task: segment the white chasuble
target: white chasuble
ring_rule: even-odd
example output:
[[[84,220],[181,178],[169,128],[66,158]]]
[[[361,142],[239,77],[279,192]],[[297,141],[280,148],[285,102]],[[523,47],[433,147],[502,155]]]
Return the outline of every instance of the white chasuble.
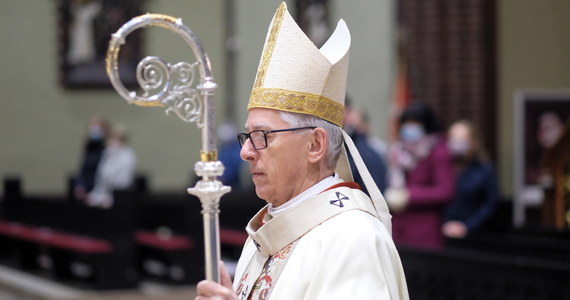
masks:
[[[267,207],[263,208],[249,223],[246,229],[249,235],[238,264],[234,281],[234,288],[240,299],[304,299],[308,300],[325,299],[408,299],[406,282],[399,256],[389,233],[379,220],[375,209],[369,197],[360,190],[349,187],[350,183],[344,183],[329,189],[296,205],[272,218],[267,215]]]

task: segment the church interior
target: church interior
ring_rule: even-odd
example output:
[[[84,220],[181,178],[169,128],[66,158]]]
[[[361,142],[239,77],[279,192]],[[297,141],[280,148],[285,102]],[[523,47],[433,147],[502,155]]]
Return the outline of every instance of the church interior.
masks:
[[[132,106],[115,91],[106,72],[109,41],[124,23],[147,12],[177,17],[199,37],[208,58],[216,85],[213,114],[219,158],[227,169],[220,179],[233,190],[220,199],[219,231],[221,256],[230,271],[234,267],[247,236],[245,225],[267,203],[256,195],[247,164],[239,158],[236,134],[244,130],[248,101],[271,16],[281,0],[261,1],[212,0],[208,1],[106,0],[0,1],[0,88],[3,97],[0,115],[0,300],[89,299],[194,299],[196,283],[205,277],[202,208],[198,197],[186,191],[199,181],[193,165],[201,159],[202,129],[193,122],[184,121],[160,107]],[[492,172],[484,178],[457,177],[454,202],[462,191],[478,201],[494,192],[490,203],[475,216],[476,204],[466,204],[452,211],[451,201],[437,204],[437,244],[407,239],[394,227],[394,239],[404,267],[410,299],[570,299],[570,26],[570,2],[563,0],[360,0],[286,0],[289,9],[307,36],[320,48],[342,17],[351,31],[350,61],[346,95],[360,122],[354,128],[362,128],[376,153],[385,163],[385,182],[377,184],[389,201],[391,149],[401,137],[402,113],[418,102],[430,108],[438,124],[434,132],[451,140],[453,124],[466,119],[471,126],[471,142]],[[158,27],[143,27],[128,35],[118,58],[119,77],[127,88],[142,92],[136,65],[146,56],[157,56],[170,64],[197,61],[191,48],[177,33]],[[105,170],[112,173],[120,165],[129,180],[110,189],[98,180]],[[490,179],[493,190],[474,196],[469,183]],[[102,168],[103,148],[115,146],[117,162]],[[458,228],[452,213],[466,216]],[[453,156],[458,175],[463,161]],[[395,222],[401,222],[400,211],[394,209]],[[413,220],[415,228],[423,227],[421,220]]]

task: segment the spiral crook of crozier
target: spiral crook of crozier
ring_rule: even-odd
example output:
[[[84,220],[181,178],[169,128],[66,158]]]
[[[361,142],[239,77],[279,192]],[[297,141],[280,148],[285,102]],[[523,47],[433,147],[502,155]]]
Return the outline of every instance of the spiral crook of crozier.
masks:
[[[113,35],[109,44],[106,61],[107,72],[112,84],[119,94],[130,103],[142,106],[163,106],[167,114],[172,112],[185,122],[195,122],[200,129],[204,126],[205,118],[205,98],[213,96],[212,90],[201,90],[199,83],[195,82],[198,71],[201,78],[208,80],[212,78],[209,60],[197,38],[191,30],[182,24],[181,20],[170,16],[158,14],[146,14],[134,18],[125,24]],[[137,81],[142,91],[140,95],[135,91],[128,91],[120,80],[118,69],[118,59],[121,45],[125,43],[125,38],[137,28],[155,26],[165,28],[178,34],[191,46],[197,59],[195,63],[179,62],[171,65],[157,56],[148,56],[141,60],[137,66],[136,75]]]

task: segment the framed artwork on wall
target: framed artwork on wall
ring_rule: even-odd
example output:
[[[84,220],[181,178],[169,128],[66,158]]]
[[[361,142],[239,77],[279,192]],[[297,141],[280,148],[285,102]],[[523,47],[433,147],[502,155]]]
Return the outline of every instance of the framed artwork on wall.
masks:
[[[58,31],[59,47],[58,51],[59,71],[59,80],[62,86],[69,89],[94,88],[112,88],[105,70],[105,56],[111,35],[115,32],[125,23],[135,16],[142,14],[142,0],[60,0],[57,7],[58,21]],[[142,43],[141,29],[128,36],[127,41],[120,54],[120,66],[122,81],[125,85],[134,86],[136,82],[135,68],[140,60]]]
[[[514,174],[513,221],[516,228],[527,224],[527,209],[531,207],[540,209],[543,205],[545,190],[552,187],[557,182],[552,182],[552,178],[545,167],[545,159],[559,143],[570,121],[570,90],[517,90],[514,95],[515,106],[514,129]]]

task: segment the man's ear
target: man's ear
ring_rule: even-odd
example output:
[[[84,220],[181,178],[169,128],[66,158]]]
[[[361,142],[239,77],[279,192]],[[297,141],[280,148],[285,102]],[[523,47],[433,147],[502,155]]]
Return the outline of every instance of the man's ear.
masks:
[[[319,127],[314,129],[311,138],[308,151],[309,161],[311,163],[315,163],[323,159],[324,159],[327,150],[328,144],[328,137],[325,130]]]

